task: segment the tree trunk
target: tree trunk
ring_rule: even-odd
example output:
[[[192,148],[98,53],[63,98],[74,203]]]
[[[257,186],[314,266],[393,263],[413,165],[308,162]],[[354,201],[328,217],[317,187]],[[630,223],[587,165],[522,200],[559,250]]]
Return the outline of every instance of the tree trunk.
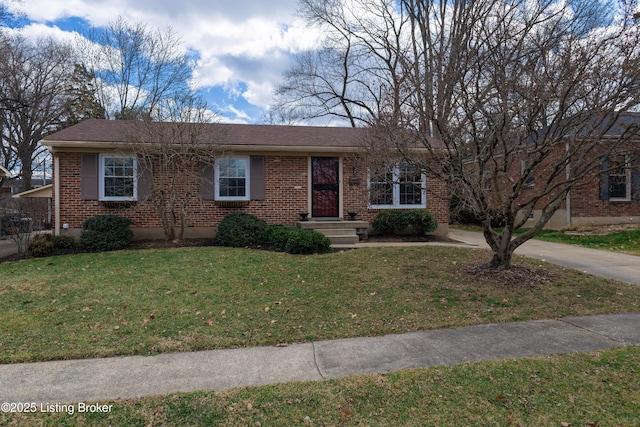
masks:
[[[493,256],[490,265],[492,268],[499,269],[509,269],[511,266],[513,251],[510,247],[510,245],[505,245],[507,246],[503,248],[501,244],[499,248],[493,250]]]
[[[498,269],[508,269],[511,267],[511,263],[514,250],[518,246],[512,244],[513,231],[507,227],[503,228],[499,235],[490,225],[491,220],[489,218],[483,225],[483,234],[493,253],[492,259],[489,265],[493,268]]]
[[[22,165],[21,170],[21,180],[20,191],[22,192],[30,190],[32,187],[32,178],[33,174],[31,162],[32,160],[30,153],[29,155],[21,155],[20,160]]]

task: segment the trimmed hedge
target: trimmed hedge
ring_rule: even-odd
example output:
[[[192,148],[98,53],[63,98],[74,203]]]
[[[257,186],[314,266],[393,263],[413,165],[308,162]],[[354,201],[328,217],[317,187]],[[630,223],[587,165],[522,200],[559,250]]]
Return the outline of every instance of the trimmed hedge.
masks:
[[[437,223],[433,214],[426,209],[414,209],[410,210],[381,210],[377,215],[372,224],[373,228],[378,234],[389,235],[407,233],[420,236],[433,231],[437,228]]]
[[[94,252],[117,250],[128,247],[133,236],[133,231],[127,227],[134,223],[131,219],[122,217],[115,215],[97,215],[84,221],[79,241],[79,245],[85,249]]]
[[[232,247],[244,247],[258,244],[260,235],[263,232],[267,225],[265,221],[251,214],[240,212],[234,212],[224,217],[217,229],[216,236],[214,242],[218,245]]]
[[[325,253],[329,252],[331,243],[330,239],[321,233],[315,230],[307,229],[292,228],[284,250],[290,254],[308,254]]]
[[[260,243],[267,246],[271,249],[292,254],[306,254],[325,253],[329,252],[331,243],[329,239],[321,233],[314,230],[301,229],[282,225],[268,225],[260,236]]]
[[[269,225],[264,229],[259,238],[259,243],[268,247],[276,251],[286,251],[286,246],[290,236],[295,229],[281,224],[274,225]]]

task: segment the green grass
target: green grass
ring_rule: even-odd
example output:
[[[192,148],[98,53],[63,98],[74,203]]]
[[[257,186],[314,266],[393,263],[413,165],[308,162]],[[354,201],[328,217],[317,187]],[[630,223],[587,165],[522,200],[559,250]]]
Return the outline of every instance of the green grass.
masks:
[[[560,243],[574,244],[589,248],[606,250],[631,254],[636,255],[640,255],[640,229],[631,231],[621,232],[603,235],[580,235],[555,232],[546,230],[540,233],[536,238],[541,240]]]
[[[630,254],[635,255],[640,255],[640,229],[612,233],[610,234],[569,234],[551,230],[542,230],[536,235],[535,239],[552,242],[578,245],[589,248],[605,250]],[[463,226],[455,226],[458,228],[471,231],[482,232],[481,227]],[[520,234],[527,229],[520,229],[514,234]]]
[[[332,381],[284,384],[219,392],[202,392],[108,402],[113,410],[106,414],[67,413],[47,414],[0,414],[0,426],[175,426],[179,425],[202,426],[306,426],[538,426],[640,426],[640,347],[627,347],[607,351],[471,364],[456,366],[403,371],[385,375],[360,375]]]
[[[461,269],[462,265],[489,259],[490,253],[475,249],[443,247],[373,248],[315,256],[297,256],[256,250],[210,247],[173,249],[139,250],[43,258],[0,265],[0,363],[111,356],[267,345],[359,336],[367,336],[486,323],[634,311],[638,311],[640,287],[593,277],[551,265],[544,266],[558,275],[557,281],[531,289],[527,287],[507,287],[467,276]],[[535,266],[542,262],[517,258],[518,263]]]

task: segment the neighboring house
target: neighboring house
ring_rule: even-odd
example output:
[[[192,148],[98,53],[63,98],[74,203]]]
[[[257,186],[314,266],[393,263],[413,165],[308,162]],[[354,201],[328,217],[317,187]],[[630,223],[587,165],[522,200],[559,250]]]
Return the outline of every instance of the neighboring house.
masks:
[[[548,223],[548,229],[560,229],[572,226],[582,226],[620,224],[636,224],[640,222],[640,113],[627,113],[620,116],[614,124],[607,131],[601,141],[603,150],[607,148],[608,141],[617,140],[624,134],[631,134],[629,138],[606,157],[602,155],[600,168],[585,180],[586,184],[572,189],[562,205]],[[535,190],[536,182],[533,178],[529,185]],[[540,215],[540,211],[533,211],[534,218]],[[555,161],[553,155],[549,161]]]
[[[439,225],[437,234],[446,235],[448,230],[449,206],[446,188],[443,183],[431,179],[401,163],[389,168],[388,175],[397,178],[392,182],[379,182],[371,177],[366,166],[356,160],[361,150],[365,130],[350,128],[222,124],[210,124],[224,135],[215,166],[199,165],[198,200],[191,205],[187,214],[187,237],[211,237],[224,215],[238,211],[251,213],[270,223],[292,225],[300,221],[302,213],[307,213],[310,222],[347,220],[353,212],[364,227],[368,226],[380,209],[427,208],[433,212]],[[54,161],[53,197],[54,205],[54,229],[57,234],[79,234],[84,219],[99,214],[115,214],[132,219],[135,238],[159,238],[163,236],[160,220],[151,202],[145,197],[144,180],[137,174],[137,157],[126,150],[127,131],[135,122],[99,120],[89,120],[46,137],[42,142],[52,153]],[[169,126],[157,122],[154,126]],[[117,189],[116,183],[125,184]]]
[[[13,174],[3,166],[0,166],[0,181],[4,182],[3,183],[0,187],[0,196],[8,194],[8,195],[12,194],[12,190],[10,186],[4,185],[5,178],[12,178]]]

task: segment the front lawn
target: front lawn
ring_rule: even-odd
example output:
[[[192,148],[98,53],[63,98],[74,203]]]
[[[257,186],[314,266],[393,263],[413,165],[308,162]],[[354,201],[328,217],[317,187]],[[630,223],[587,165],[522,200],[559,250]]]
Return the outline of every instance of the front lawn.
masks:
[[[463,265],[489,259],[490,253],[476,249],[452,247],[371,248],[316,256],[297,256],[256,250],[213,247],[136,250],[94,254],[80,254],[0,264],[0,363],[155,353],[278,344],[357,336],[366,336],[486,323],[634,311],[638,311],[640,287],[589,276],[578,272],[544,264],[558,278],[550,283],[530,287],[525,283],[507,286],[469,276],[464,272]],[[517,263],[532,267],[543,265],[540,261],[517,259]]]
[[[219,392],[202,392],[106,402],[113,407],[109,413],[72,413],[0,414],[0,425],[15,426],[168,426],[461,426],[599,426],[640,426],[638,406],[640,395],[640,347],[627,347],[608,351],[571,354],[405,371],[383,375],[360,375],[331,381],[284,384]]]

